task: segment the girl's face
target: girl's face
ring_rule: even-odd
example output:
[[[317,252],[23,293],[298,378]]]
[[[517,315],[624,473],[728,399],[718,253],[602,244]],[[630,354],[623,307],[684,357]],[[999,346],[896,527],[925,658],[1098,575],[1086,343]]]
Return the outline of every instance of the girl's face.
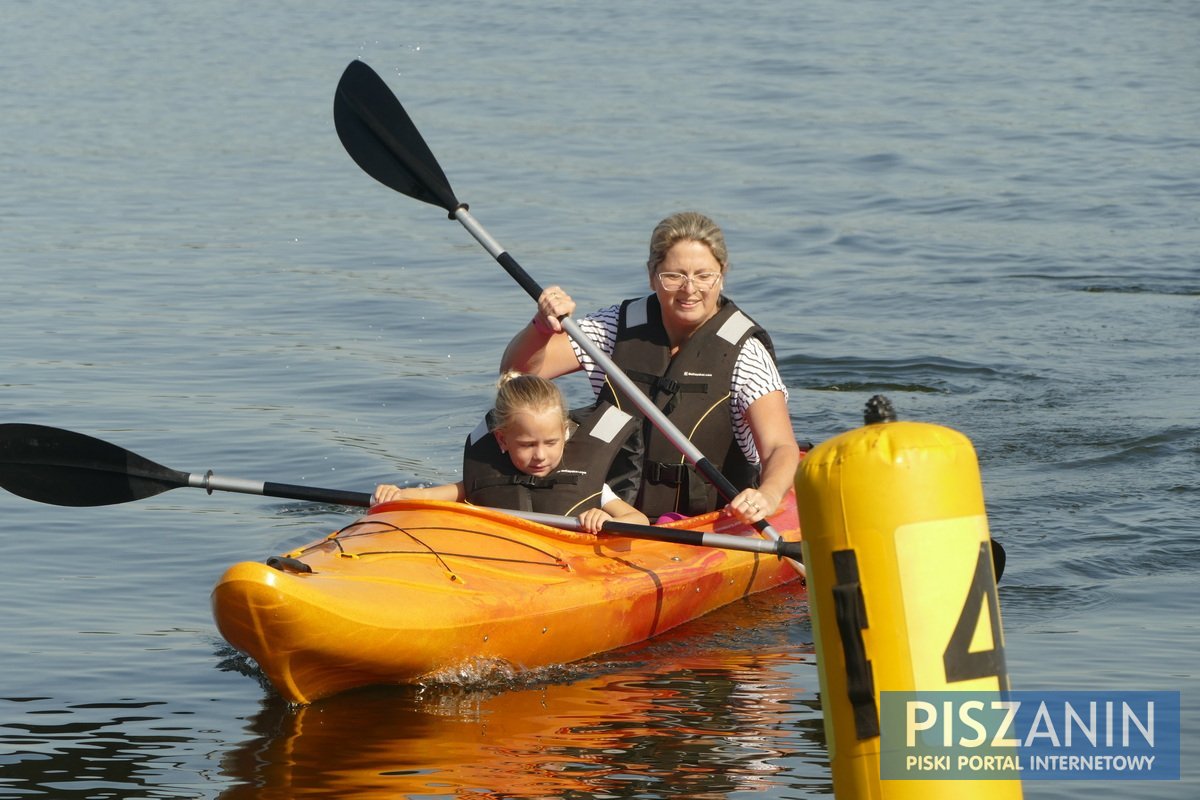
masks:
[[[494,432],[502,451],[507,452],[514,466],[521,472],[538,477],[544,477],[557,468],[561,462],[566,439],[566,432],[560,408],[550,407],[540,410],[522,410],[515,413],[507,427]]]

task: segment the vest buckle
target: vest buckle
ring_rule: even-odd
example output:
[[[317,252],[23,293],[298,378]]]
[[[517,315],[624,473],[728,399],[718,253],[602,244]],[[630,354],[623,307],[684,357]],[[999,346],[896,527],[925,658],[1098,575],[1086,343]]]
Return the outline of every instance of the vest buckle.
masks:
[[[686,466],[682,464],[674,464],[655,461],[645,463],[645,471],[646,479],[652,483],[674,486],[681,485],[686,474]]]

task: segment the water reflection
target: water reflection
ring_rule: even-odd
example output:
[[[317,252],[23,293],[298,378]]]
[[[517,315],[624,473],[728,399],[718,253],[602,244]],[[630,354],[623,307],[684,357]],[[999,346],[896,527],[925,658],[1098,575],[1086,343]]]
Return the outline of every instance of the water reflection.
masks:
[[[782,655],[745,655],[646,665],[641,669],[510,690],[380,688],[348,694],[294,709],[273,698],[250,723],[256,737],[224,756],[221,769],[238,784],[221,795],[226,800],[320,796],[368,798],[473,795],[492,797],[636,797],[675,796],[725,798],[732,794],[790,787],[821,791],[829,784],[816,691],[798,692]]]

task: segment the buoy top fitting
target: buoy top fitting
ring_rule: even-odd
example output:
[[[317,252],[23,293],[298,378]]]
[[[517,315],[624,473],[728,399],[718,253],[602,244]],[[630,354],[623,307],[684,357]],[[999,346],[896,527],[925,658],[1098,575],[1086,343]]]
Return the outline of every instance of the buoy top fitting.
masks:
[[[868,425],[887,422],[893,422],[898,419],[890,400],[883,395],[875,395],[867,401],[864,412],[864,422]]]

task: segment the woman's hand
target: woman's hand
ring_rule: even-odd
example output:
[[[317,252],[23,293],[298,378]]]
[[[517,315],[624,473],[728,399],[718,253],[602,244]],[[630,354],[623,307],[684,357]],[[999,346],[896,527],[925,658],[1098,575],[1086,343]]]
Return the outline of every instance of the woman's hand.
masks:
[[[744,523],[751,525],[768,517],[776,511],[782,498],[776,496],[768,490],[752,488],[741,491],[727,507],[730,512]]]
[[[560,318],[572,315],[576,309],[576,305],[572,298],[559,286],[551,286],[543,291],[538,299],[537,312],[533,320],[534,326],[538,331],[548,336],[561,333],[563,329]]]

